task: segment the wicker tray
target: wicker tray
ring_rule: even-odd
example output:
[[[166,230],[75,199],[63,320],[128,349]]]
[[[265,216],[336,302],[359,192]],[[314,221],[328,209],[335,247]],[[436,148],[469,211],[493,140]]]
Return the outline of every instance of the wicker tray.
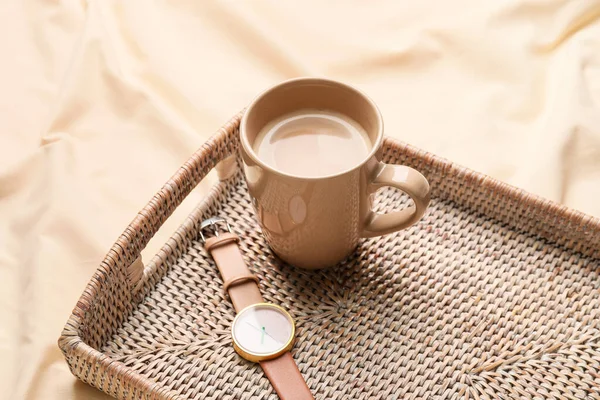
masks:
[[[261,236],[240,170],[217,184],[152,260],[143,265],[137,257],[153,235],[188,193],[216,164],[237,151],[239,119],[238,115],[196,152],[142,210],[115,243],[86,288],[65,327],[59,343],[74,376],[119,399],[277,399],[276,395],[259,367],[240,358],[232,349],[229,328],[235,314],[214,264],[198,240],[198,222],[214,214],[226,217],[242,240],[241,246],[251,270],[258,276],[264,299],[287,307],[297,320],[298,340],[292,352],[316,399],[511,398],[600,398],[600,221],[514,188],[397,141],[385,140],[384,161],[409,165],[423,172],[433,187],[433,200],[423,220],[406,231],[363,241],[355,255],[335,268],[312,272],[292,268],[275,258]],[[378,195],[378,208],[402,207],[406,197],[391,189]]]

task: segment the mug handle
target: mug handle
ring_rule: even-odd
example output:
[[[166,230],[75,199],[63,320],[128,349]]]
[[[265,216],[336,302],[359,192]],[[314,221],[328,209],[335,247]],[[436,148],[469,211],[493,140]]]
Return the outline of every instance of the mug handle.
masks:
[[[414,205],[402,210],[381,214],[371,211],[367,217],[365,226],[361,236],[366,238],[378,236],[401,230],[414,224],[422,217],[430,201],[430,187],[426,178],[416,170],[407,166],[379,163],[372,180],[369,184],[368,192],[373,193],[379,188],[388,186],[396,188],[406,193],[412,198]]]

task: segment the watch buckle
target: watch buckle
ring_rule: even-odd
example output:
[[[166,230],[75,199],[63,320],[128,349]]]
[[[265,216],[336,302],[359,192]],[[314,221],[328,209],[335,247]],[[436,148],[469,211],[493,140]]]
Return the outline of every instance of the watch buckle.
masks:
[[[202,243],[206,243],[206,239],[203,233],[204,230],[211,227],[215,237],[218,237],[220,233],[219,228],[219,224],[223,225],[224,224],[226,228],[229,233],[233,233],[230,225],[227,220],[221,217],[211,217],[201,222],[200,227],[199,233],[201,238]]]

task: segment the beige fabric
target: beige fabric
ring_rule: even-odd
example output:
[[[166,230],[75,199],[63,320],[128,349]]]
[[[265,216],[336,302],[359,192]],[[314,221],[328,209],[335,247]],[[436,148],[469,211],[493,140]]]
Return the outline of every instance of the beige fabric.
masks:
[[[221,2],[57,1],[9,0],[0,5],[2,68],[0,76],[0,283],[0,386],[8,399],[105,399],[104,395],[74,380],[55,344],[65,320],[106,250],[135,214],[197,146],[263,88],[285,79],[302,75],[325,76],[351,83],[367,92],[380,106],[386,122],[386,133],[500,179],[594,215],[600,214],[600,0],[507,0],[488,2],[474,0],[402,2],[290,1]],[[204,182],[176,213],[145,253],[147,258],[207,190]]]

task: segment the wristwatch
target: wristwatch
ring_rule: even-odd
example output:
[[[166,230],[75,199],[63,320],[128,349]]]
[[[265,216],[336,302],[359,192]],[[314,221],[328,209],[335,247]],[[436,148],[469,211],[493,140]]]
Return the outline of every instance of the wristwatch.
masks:
[[[239,237],[235,235],[226,220],[220,217],[213,217],[202,222],[200,228],[200,237],[207,251],[211,254],[224,281],[224,289],[229,295],[237,314],[232,324],[232,332],[233,346],[237,353],[246,360],[259,363],[281,400],[315,400],[290,353],[294,341],[295,325],[291,315],[280,306],[264,302],[259,290],[257,277],[250,272],[244,261],[238,245]],[[214,236],[206,238],[203,232],[211,227]],[[226,232],[220,231],[225,226]]]

